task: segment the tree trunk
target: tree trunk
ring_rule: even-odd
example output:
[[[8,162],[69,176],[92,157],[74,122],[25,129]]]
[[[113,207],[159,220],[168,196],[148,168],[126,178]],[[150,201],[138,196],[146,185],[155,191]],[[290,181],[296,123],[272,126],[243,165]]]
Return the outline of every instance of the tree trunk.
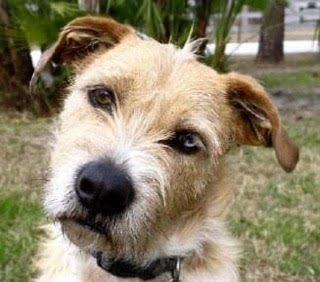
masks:
[[[18,41],[12,33],[10,18],[10,11],[8,3],[6,0],[0,0],[0,32],[1,36],[0,59],[0,79],[2,86],[2,95],[4,99],[3,103],[18,110],[23,110],[29,106],[28,91],[28,85],[33,72],[33,67],[27,43],[23,38],[23,37]]]
[[[100,11],[100,0],[78,0],[78,5],[80,9],[85,11],[97,13],[97,15]]]
[[[197,13],[198,17],[196,29],[196,36],[197,38],[201,38],[206,37],[206,32],[209,21],[211,6],[211,0],[196,0],[197,8]]]
[[[281,62],[284,58],[283,44],[284,38],[285,0],[271,0],[270,3],[263,16],[263,20],[260,31],[259,48],[258,53],[256,59],[257,62],[276,63]]]
[[[13,37],[10,31],[10,22],[9,11],[8,6],[6,0],[0,0],[0,24],[2,27],[3,38],[2,47],[0,50],[3,56],[3,58],[7,63],[8,65],[12,64],[12,66],[7,66],[10,70],[10,74],[15,76],[23,85],[27,85],[29,82],[33,72],[33,68],[28,46],[24,38],[20,38],[19,42]]]

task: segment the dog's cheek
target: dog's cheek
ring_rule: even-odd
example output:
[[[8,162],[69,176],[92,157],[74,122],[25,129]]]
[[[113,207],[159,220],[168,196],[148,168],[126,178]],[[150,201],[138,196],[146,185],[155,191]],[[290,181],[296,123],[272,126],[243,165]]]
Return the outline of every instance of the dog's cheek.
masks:
[[[52,162],[51,167],[50,177],[44,191],[44,208],[48,216],[54,219],[61,217],[80,217],[82,210],[77,200],[74,188],[77,173],[82,164],[86,163],[90,157],[89,155],[85,154],[81,151],[75,151],[73,150],[67,155],[59,157],[57,155],[54,162]]]
[[[188,209],[198,201],[204,193],[208,185],[211,178],[211,172],[212,168],[210,164],[206,158],[200,157],[187,156],[172,160],[172,167],[170,170],[170,178],[169,193],[168,197],[169,201],[168,205],[174,210],[170,213],[183,213],[187,209]]]

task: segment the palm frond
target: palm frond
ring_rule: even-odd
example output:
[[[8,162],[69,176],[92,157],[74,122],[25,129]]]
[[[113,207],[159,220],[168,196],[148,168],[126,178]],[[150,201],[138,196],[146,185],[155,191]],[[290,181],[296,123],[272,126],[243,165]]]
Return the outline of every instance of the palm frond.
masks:
[[[62,2],[54,2],[50,3],[50,8],[54,16],[55,13],[57,16],[64,17],[69,17],[74,15],[78,13],[79,11],[78,7],[76,3]]]

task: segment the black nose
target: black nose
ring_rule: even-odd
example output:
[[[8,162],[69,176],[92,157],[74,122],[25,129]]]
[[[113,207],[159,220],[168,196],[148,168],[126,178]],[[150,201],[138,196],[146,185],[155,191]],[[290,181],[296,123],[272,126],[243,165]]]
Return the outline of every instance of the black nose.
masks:
[[[101,161],[86,163],[78,173],[75,187],[76,193],[80,201],[88,210],[105,215],[109,215],[118,214],[124,211],[130,204],[133,200],[134,196],[134,189],[130,177],[126,171],[111,162]]]

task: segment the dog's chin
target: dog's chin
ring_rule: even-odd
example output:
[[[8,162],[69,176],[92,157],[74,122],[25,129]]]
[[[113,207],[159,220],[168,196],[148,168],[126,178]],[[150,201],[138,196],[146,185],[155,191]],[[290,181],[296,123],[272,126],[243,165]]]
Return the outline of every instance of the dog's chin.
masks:
[[[90,214],[88,212],[76,215],[64,214],[55,219],[60,223],[63,234],[75,245],[83,251],[92,252],[106,252],[114,257],[134,257],[147,255],[152,248],[149,248],[150,238],[143,234],[150,234],[149,232],[145,232],[150,225],[144,224],[133,219],[128,215],[116,215],[108,217],[105,217],[100,214]],[[133,224],[135,224],[136,228],[132,228]]]
[[[127,244],[129,240],[120,240],[120,242],[114,238],[112,236],[111,232],[105,231],[107,229],[103,228],[104,232],[102,234],[102,226],[93,226],[87,222],[83,222],[82,220],[60,219],[60,221],[63,233],[68,239],[82,251],[92,255],[99,253],[103,253],[103,254],[113,258],[134,258],[136,262],[140,260],[142,261],[144,257],[141,252],[138,256],[134,250],[135,248]],[[147,253],[145,248],[143,251]]]

